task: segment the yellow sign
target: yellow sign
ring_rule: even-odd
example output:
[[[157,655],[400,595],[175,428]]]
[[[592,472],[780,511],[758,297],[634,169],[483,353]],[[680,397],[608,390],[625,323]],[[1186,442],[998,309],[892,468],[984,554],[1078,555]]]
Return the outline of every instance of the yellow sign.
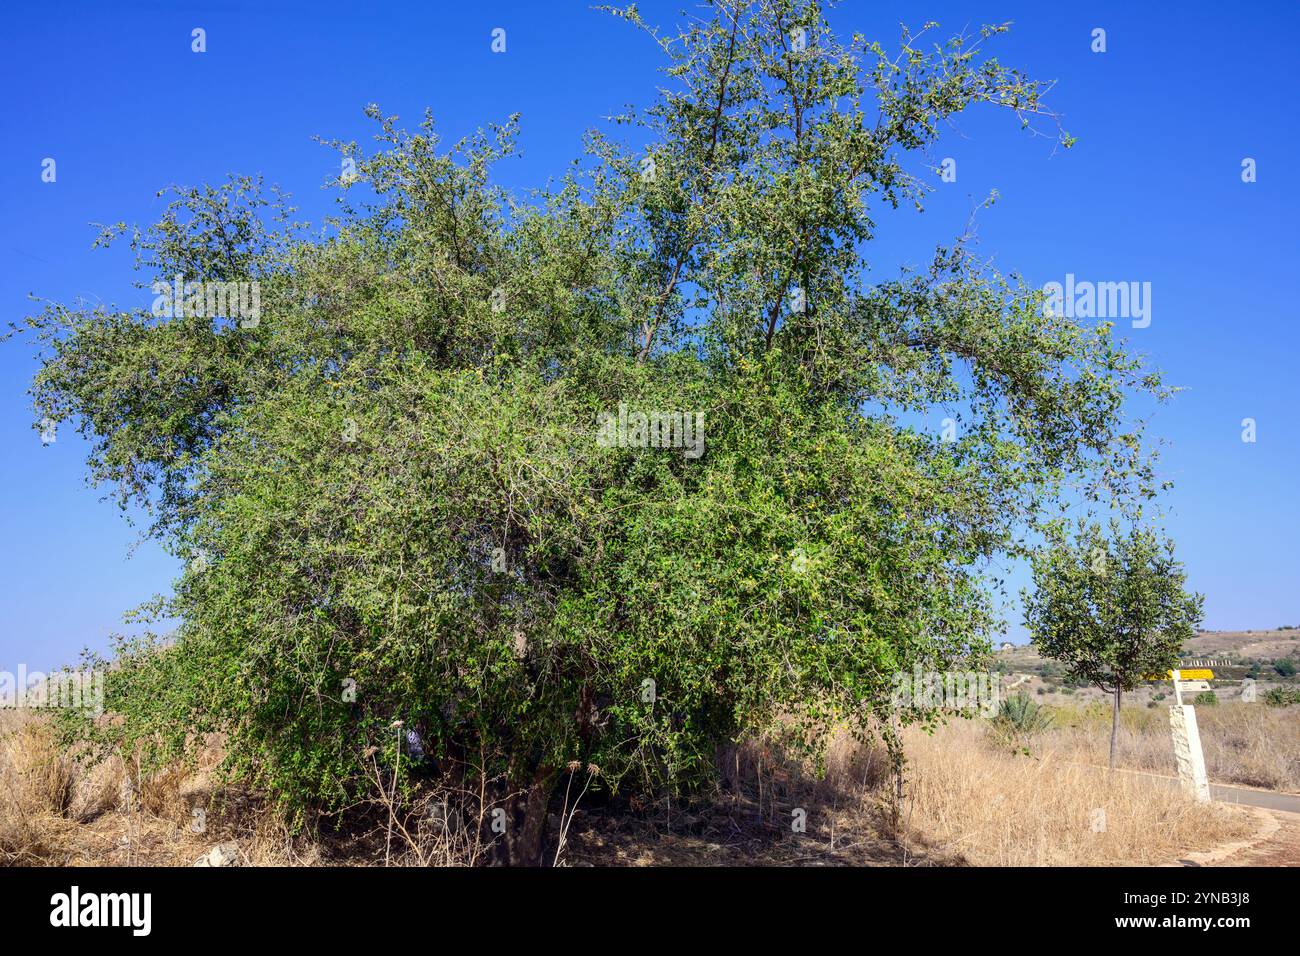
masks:
[[[1214,672],[1210,669],[1179,669],[1179,674],[1180,680],[1184,681],[1195,680],[1209,680],[1214,679]],[[1146,675],[1145,680],[1171,680],[1174,675],[1174,671],[1169,671],[1162,675]]]

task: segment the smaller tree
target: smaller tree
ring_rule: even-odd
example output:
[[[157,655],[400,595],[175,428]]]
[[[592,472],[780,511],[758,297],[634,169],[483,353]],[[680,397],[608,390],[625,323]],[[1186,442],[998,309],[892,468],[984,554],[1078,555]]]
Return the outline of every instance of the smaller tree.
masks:
[[[1112,697],[1112,727],[1108,765],[1115,765],[1122,692],[1134,689],[1148,674],[1161,673],[1175,665],[1186,640],[1194,636],[1202,618],[1204,596],[1185,591],[1186,573],[1175,559],[1172,541],[1135,524],[1125,535],[1113,520],[1109,539],[1099,524],[1080,522],[1073,542],[1062,534],[1031,558],[1034,592],[1025,591],[1025,622],[1042,654],[1061,661],[1071,676],[1099,688]]]

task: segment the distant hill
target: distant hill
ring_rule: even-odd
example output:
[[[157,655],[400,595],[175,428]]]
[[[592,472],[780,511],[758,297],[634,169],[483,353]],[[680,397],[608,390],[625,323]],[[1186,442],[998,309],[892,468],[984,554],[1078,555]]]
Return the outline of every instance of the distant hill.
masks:
[[[1186,643],[1185,651],[1189,656],[1204,657],[1224,655],[1246,660],[1271,660],[1282,657],[1300,657],[1300,629],[1234,632],[1226,631],[1202,632]]]
[[[1183,660],[1225,658],[1237,663],[1270,662],[1279,658],[1291,657],[1300,661],[1300,629],[1262,631],[1202,631],[1185,644]],[[1017,646],[994,653],[997,659],[1004,662],[1030,665],[1043,660],[1032,644]]]
[[[1293,686],[1297,678],[1283,678],[1272,667],[1273,661],[1290,658],[1300,668],[1300,629],[1265,631],[1201,631],[1185,645],[1181,661],[1184,666],[1209,666],[1215,671],[1215,690],[1221,693],[1238,684],[1244,677],[1251,676],[1259,680],[1261,689],[1278,683]],[[1049,695],[1056,700],[1058,694],[1071,695],[1078,699],[1091,699],[1101,694],[1094,688],[1068,686],[1063,665],[1041,656],[1032,644],[995,651],[993,657],[998,670],[1011,675],[1033,675],[1032,680],[1018,686],[1026,692]],[[1150,694],[1168,690],[1168,685],[1153,684],[1138,694],[1138,699],[1148,699]]]

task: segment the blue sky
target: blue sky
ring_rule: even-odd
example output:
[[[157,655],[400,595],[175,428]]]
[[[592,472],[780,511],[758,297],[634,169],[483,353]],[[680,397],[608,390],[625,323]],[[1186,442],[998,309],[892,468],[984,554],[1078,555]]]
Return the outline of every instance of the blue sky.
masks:
[[[1184,3],[1170,10],[1151,3],[848,1],[831,13],[835,25],[894,44],[900,22],[940,21],[943,35],[986,22],[1016,22],[993,49],[1004,63],[1059,82],[1049,100],[1079,144],[1064,154],[992,110],[961,117],[934,153],[957,160],[958,181],[937,186],[926,211],[884,215],[869,255],[882,281],[961,231],[973,205],[996,187],[1002,199],[979,217],[980,253],[1037,285],[1072,274],[1091,281],[1148,281],[1152,287],[1152,324],[1125,333],[1184,392],[1154,416],[1152,433],[1167,440],[1162,473],[1176,482],[1167,522],[1195,589],[1206,593],[1206,628],[1231,629],[1300,624],[1300,509],[1295,504],[1300,438],[1295,388],[1298,188],[1290,167],[1300,150],[1294,117],[1300,67],[1291,46],[1300,26],[1300,4]],[[21,4],[8,11],[0,52],[10,78],[0,119],[0,257],[0,302],[6,323],[32,311],[27,296],[146,305],[124,250],[91,251],[95,222],[151,222],[162,209],[158,188],[258,172],[292,192],[305,217],[318,221],[331,203],[321,184],[338,173],[337,158],[311,136],[365,140],[371,133],[360,111],[370,101],[414,124],[427,105],[449,139],[520,111],[523,155],[500,168],[500,182],[521,189],[543,184],[578,153],[582,132],[629,103],[648,104],[657,81],[658,52],[645,36],[582,2],[512,3],[122,2]],[[21,340],[0,345],[0,580],[0,669],[49,667],[72,659],[82,646],[104,647],[125,610],[168,588],[177,567],[150,542],[133,549],[137,533],[83,480],[85,447],[66,427],[47,448],[33,429],[26,387],[35,368],[31,347]],[[689,4],[640,3],[645,19],[671,27]],[[1258,182],[1240,181],[1244,157],[1257,160]],[[194,27],[206,29],[207,53],[190,52]],[[506,53],[491,52],[491,30],[506,29]],[[1257,421],[1257,442],[1241,441],[1241,420]],[[1106,30],[1107,52],[1089,49],[1097,26]],[[40,179],[46,156],[58,163],[55,183]]]

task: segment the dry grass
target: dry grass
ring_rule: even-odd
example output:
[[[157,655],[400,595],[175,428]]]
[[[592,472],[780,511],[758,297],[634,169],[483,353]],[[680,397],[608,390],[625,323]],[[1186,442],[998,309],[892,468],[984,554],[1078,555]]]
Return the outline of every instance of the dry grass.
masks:
[[[116,758],[91,765],[59,750],[47,723],[37,714],[0,711],[0,865],[189,865],[218,842],[237,841],[243,864],[285,864],[318,862],[310,844],[291,840],[270,814],[234,793],[219,803],[209,781],[215,755],[209,754],[195,768],[170,768],[158,774],[143,774],[139,767]]]
[[[1244,837],[1253,829],[1247,818],[1237,810],[1216,805],[1198,805],[1184,797],[1180,791],[1150,778],[1107,771],[1073,762],[1050,750],[1033,756],[1018,755],[998,746],[983,721],[958,721],[939,729],[932,738],[916,731],[906,734],[910,768],[904,815],[907,838],[923,843],[930,851],[954,853],[973,865],[1055,866],[1142,865],[1169,862],[1185,851]]]
[[[1213,706],[1197,706],[1196,715],[1210,781],[1300,793],[1300,706],[1277,708],[1258,703],[1229,702]],[[1153,708],[1125,707],[1121,712],[1118,766],[1168,775],[1176,774],[1170,736],[1167,700]],[[1093,705],[1082,708],[1056,708],[1056,728],[1045,736],[1043,744],[1062,758],[1093,764],[1106,764],[1111,719],[1108,706]]]
[[[59,832],[67,830],[72,824],[66,818],[72,800],[73,770],[70,761],[55,748],[47,730],[38,722],[10,721],[0,734],[0,861],[8,865],[42,863],[55,854]]]
[[[36,721],[27,721],[16,727],[4,742],[4,758],[15,783],[10,792],[31,812],[46,812],[66,817],[72,805],[74,784],[74,769],[71,759],[58,750],[46,725]]]
[[[220,740],[206,740],[194,765],[177,765],[149,774],[136,762],[115,758],[92,764],[60,751],[42,714],[0,710],[0,865],[104,865],[189,866],[217,845],[235,848],[238,865],[310,866],[315,865],[463,865],[482,861],[486,849],[449,809],[448,793],[429,787],[390,816],[384,795],[353,809],[351,829],[338,833],[326,830],[319,836],[293,835],[257,794],[215,782],[221,755]]]
[[[1160,780],[1088,766],[1104,760],[1108,726],[1096,713],[1059,714],[1057,726],[1031,739],[1032,756],[1016,755],[995,740],[986,721],[956,721],[930,736],[912,729],[905,734],[909,762],[904,800],[895,817],[890,763],[881,748],[836,738],[821,769],[808,766],[775,742],[750,741],[719,755],[722,785],[712,798],[654,806],[588,802],[573,822],[566,862],[602,865],[704,864],[847,865],[1138,865],[1173,861],[1190,849],[1243,838],[1252,830],[1247,816],[1234,808],[1196,805]],[[58,751],[40,716],[0,714],[0,865],[189,865],[217,844],[235,844],[242,865],[465,865],[490,859],[464,807],[471,794],[428,789],[400,807],[366,806],[346,832],[292,838],[255,795],[214,784],[215,747],[194,767],[148,775],[120,759],[90,767]],[[1285,751],[1295,759],[1296,709],[1224,705],[1198,709],[1213,779],[1291,780],[1291,764],[1277,759]],[[1166,710],[1125,710],[1124,758],[1130,764],[1163,773],[1169,745]],[[792,831],[793,811],[806,814],[807,831]],[[200,815],[206,825],[199,834],[193,824]]]
[[[1256,827],[1249,813],[1235,807],[1195,804],[1167,781],[1088,766],[1072,751],[1062,755],[1049,749],[1053,740],[1074,738],[1082,728],[1027,736],[1032,755],[1016,754],[983,720],[956,720],[929,735],[915,728],[904,733],[908,762],[903,800],[897,818],[893,812],[893,779],[884,749],[837,736],[820,773],[771,742],[751,741],[722,755],[723,791],[709,804],[654,808],[635,817],[625,812],[596,812],[582,829],[576,860],[597,865],[900,865],[1077,866],[1169,864],[1190,852],[1249,837]],[[792,834],[791,813],[803,811],[807,832]],[[1089,745],[1104,749],[1109,726],[1094,730]]]

